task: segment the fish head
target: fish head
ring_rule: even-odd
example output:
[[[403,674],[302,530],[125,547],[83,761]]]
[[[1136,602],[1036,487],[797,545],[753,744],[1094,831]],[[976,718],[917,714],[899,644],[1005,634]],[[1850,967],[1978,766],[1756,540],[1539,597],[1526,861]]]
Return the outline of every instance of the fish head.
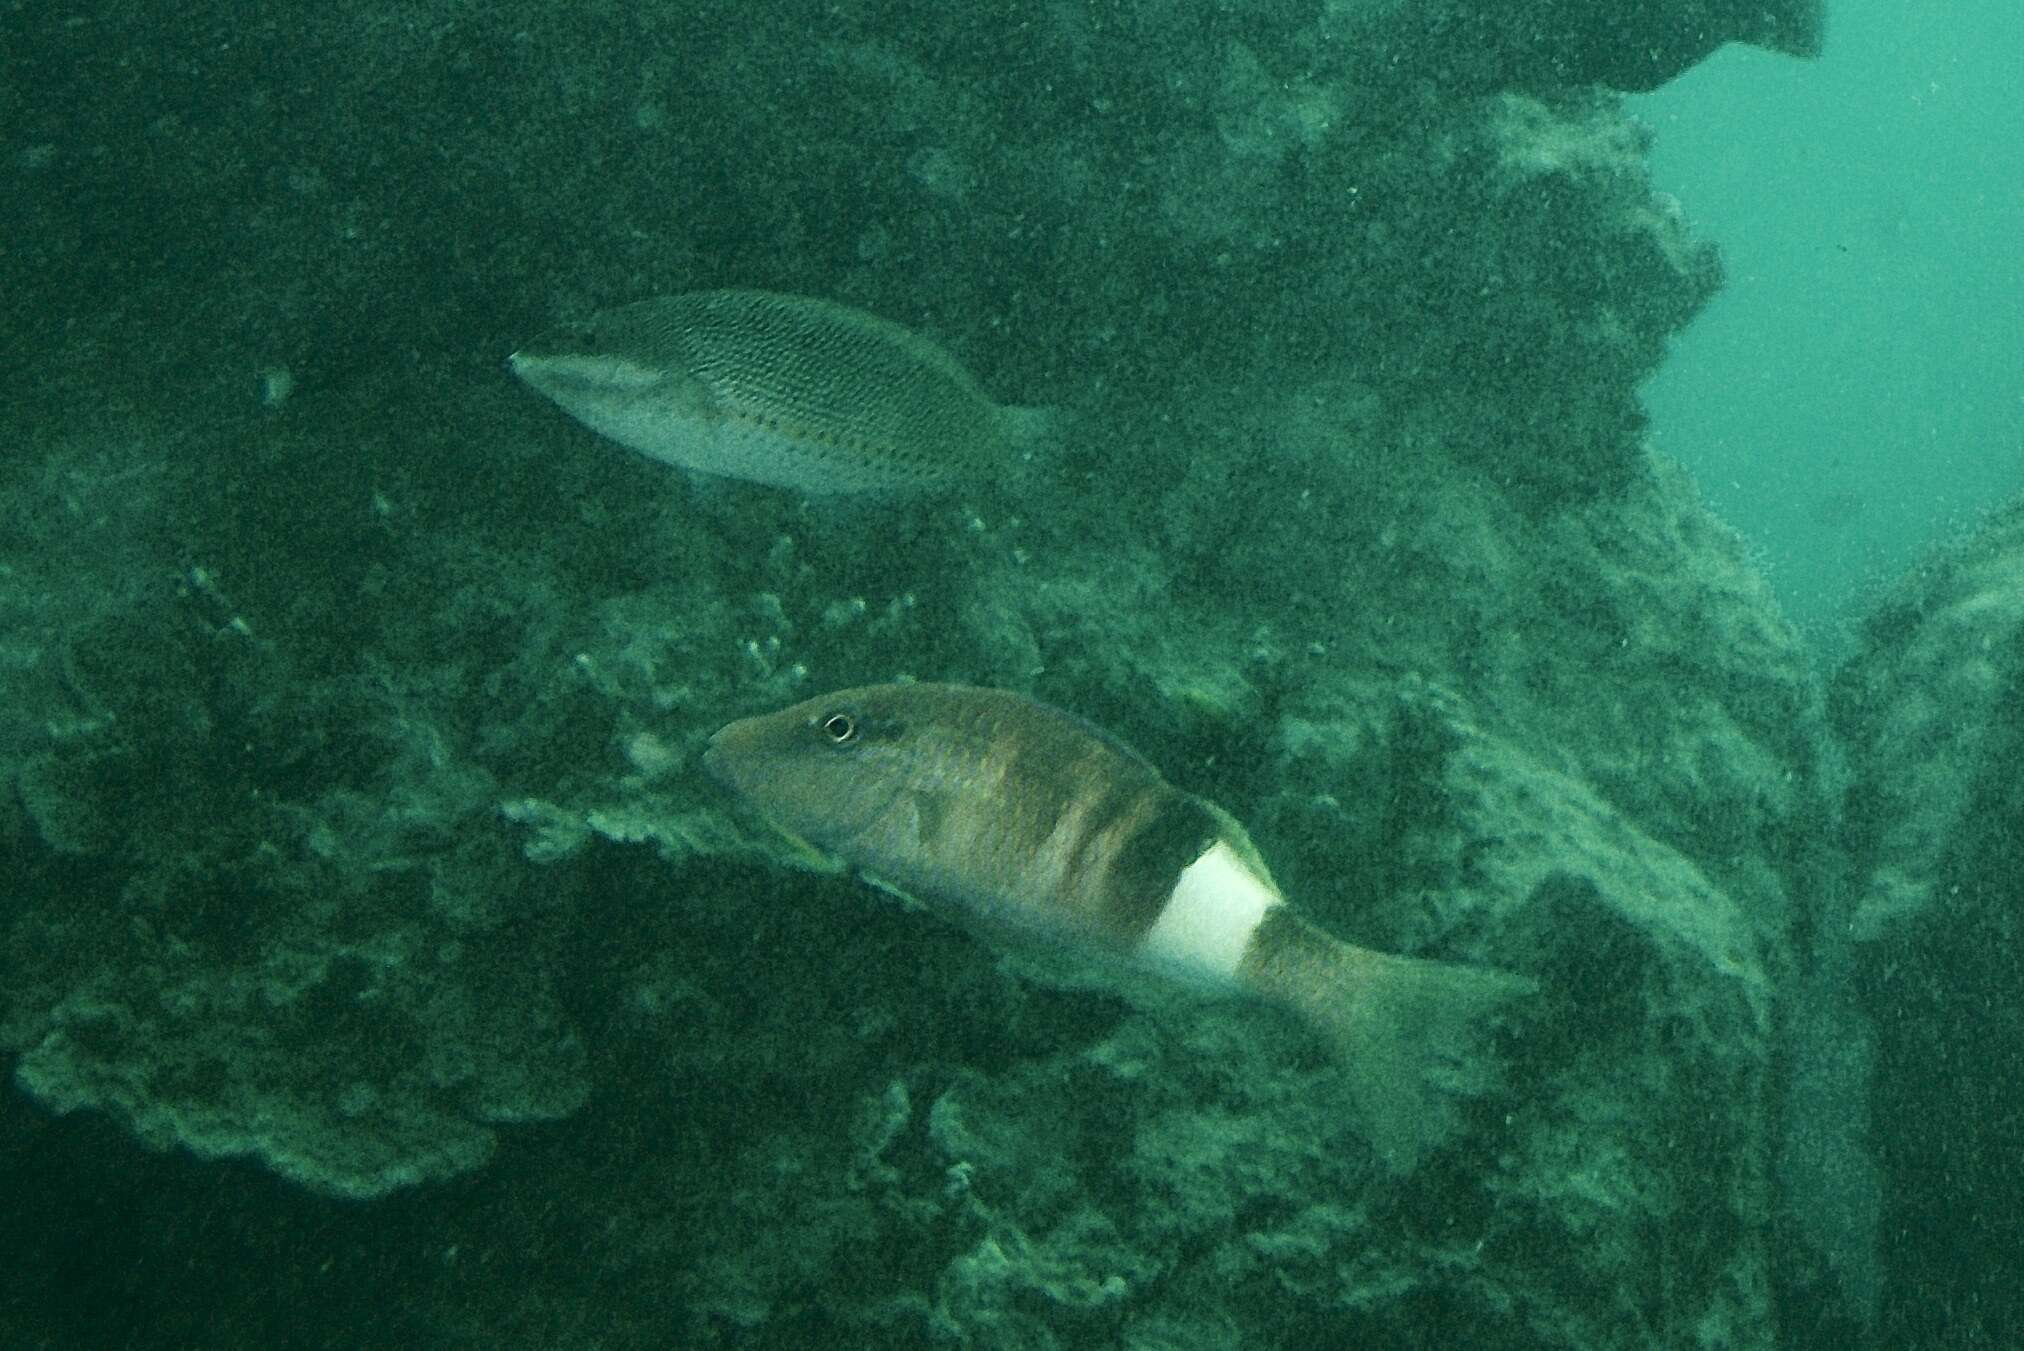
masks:
[[[910,790],[913,774],[910,725],[900,701],[884,697],[884,687],[837,691],[776,712],[731,722],[713,736],[701,760],[708,773],[780,829],[819,848],[847,856],[862,852],[856,846],[879,830]]]
[[[594,431],[666,463],[686,463],[684,451],[669,445],[706,433],[717,422],[719,411],[709,387],[681,362],[666,359],[628,314],[621,312],[559,325],[511,355],[507,363],[515,375]]]

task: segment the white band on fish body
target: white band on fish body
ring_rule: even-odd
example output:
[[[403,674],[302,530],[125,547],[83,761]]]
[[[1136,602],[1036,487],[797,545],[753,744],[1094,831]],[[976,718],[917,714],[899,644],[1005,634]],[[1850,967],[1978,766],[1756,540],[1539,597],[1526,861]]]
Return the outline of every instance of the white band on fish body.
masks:
[[[1275,890],[1252,871],[1228,844],[1220,841],[1182,871],[1166,905],[1141,944],[1139,954],[1149,961],[1175,965],[1233,982],[1252,937],[1268,909],[1283,902]]]

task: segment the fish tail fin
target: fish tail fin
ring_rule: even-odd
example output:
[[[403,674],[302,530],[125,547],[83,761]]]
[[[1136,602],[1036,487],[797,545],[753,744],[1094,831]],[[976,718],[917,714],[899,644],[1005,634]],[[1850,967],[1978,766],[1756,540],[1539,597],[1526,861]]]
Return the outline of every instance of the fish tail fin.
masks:
[[[1245,973],[1253,988],[1293,1008],[1320,1033],[1342,1065],[1362,1132],[1395,1173],[1409,1173],[1425,1155],[1453,1137],[1461,1123],[1460,1101],[1493,1089],[1502,1077],[1489,1039],[1493,1022],[1508,1003],[1537,991],[1531,980],[1492,968],[1387,955],[1346,944],[1282,909],[1271,921],[1276,952]]]

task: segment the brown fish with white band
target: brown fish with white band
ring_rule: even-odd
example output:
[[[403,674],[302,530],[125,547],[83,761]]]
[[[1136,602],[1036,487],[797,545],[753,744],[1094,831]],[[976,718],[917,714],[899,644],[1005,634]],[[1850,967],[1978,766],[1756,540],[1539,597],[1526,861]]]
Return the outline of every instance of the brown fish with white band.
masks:
[[[1242,826],[1219,806],[1173,787],[1135,751],[1074,716],[1007,690],[905,683],[844,690],[723,727],[704,754],[705,768],[784,832],[842,859],[887,886],[995,925],[1080,942],[1168,971],[1251,992],[1295,1011],[1318,1031],[1346,1068],[1361,1127],[1377,1152],[1401,1172],[1449,1137],[1457,1124],[1454,1070],[1481,1080],[1487,1021],[1532,983],[1496,969],[1386,955],[1341,941],[1304,918],[1287,903]]]

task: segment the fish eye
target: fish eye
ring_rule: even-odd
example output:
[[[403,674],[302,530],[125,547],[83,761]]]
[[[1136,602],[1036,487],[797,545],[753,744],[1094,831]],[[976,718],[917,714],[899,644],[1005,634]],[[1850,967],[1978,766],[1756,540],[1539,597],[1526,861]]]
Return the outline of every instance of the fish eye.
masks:
[[[859,733],[856,721],[845,712],[834,712],[825,717],[817,726],[833,745],[845,745],[854,741]]]

